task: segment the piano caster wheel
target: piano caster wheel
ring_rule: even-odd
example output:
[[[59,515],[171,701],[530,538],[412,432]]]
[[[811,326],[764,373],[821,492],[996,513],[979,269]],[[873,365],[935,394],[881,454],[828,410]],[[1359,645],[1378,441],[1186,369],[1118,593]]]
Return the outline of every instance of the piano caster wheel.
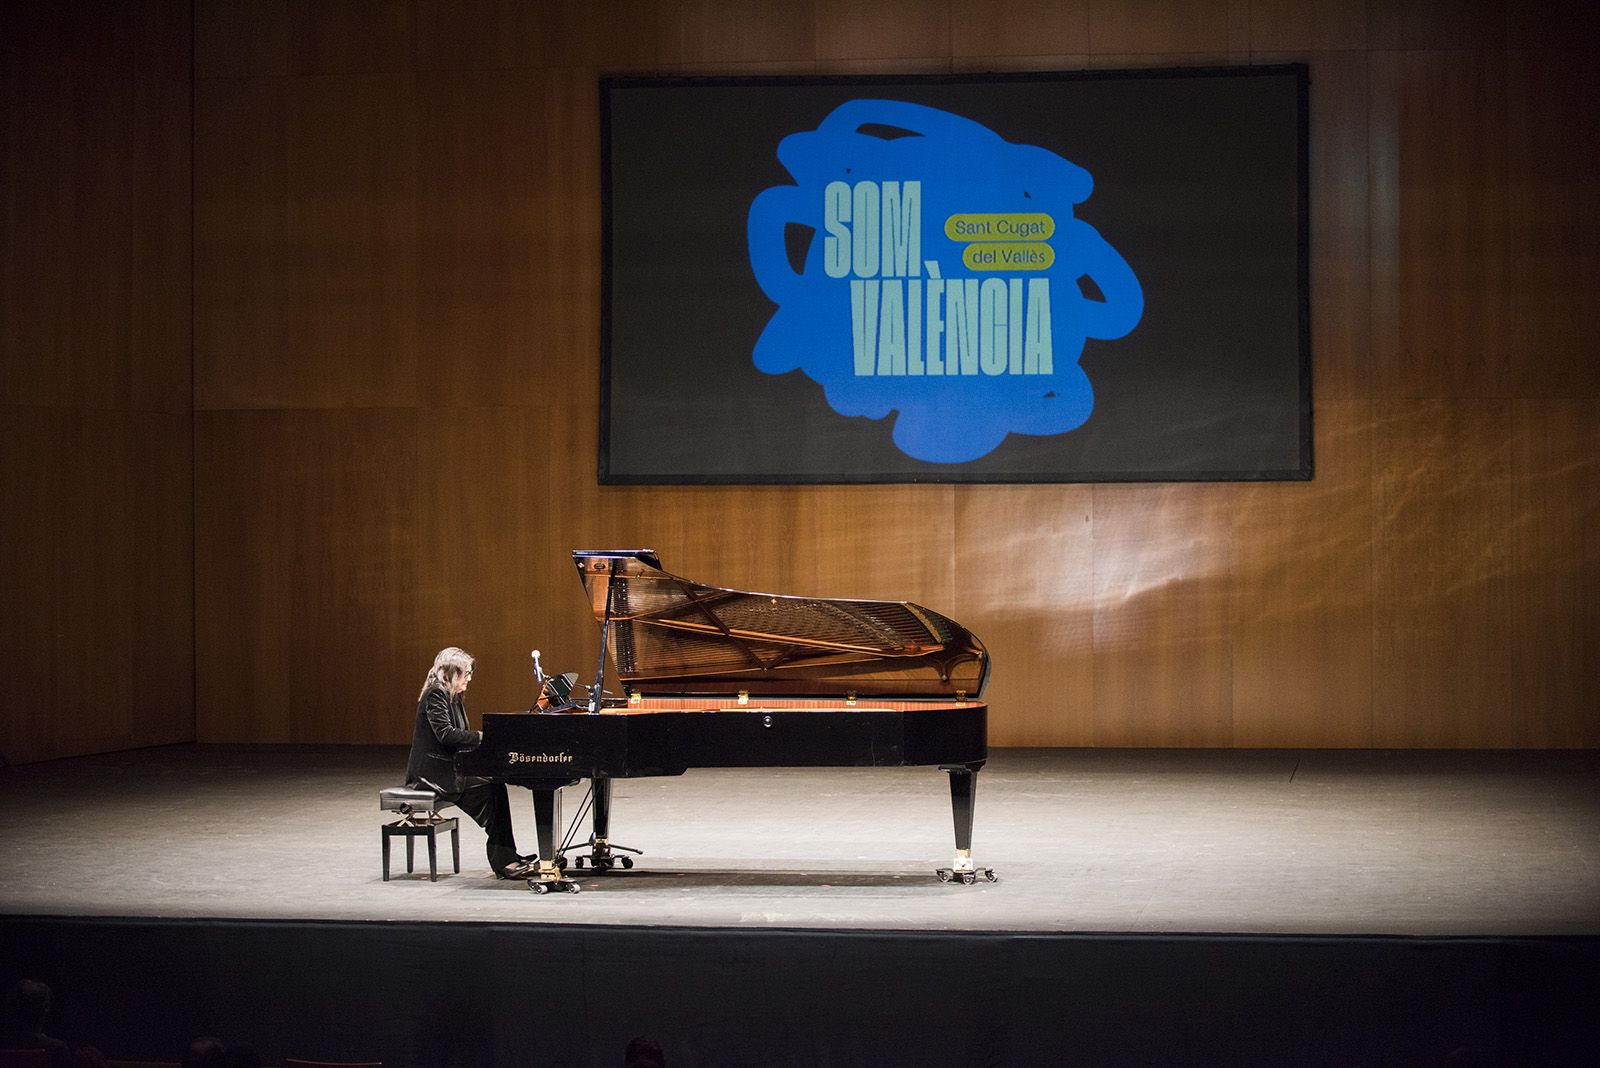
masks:
[[[575,864],[576,868],[580,869],[584,868],[586,862],[584,856],[578,856],[575,860]]]
[[[965,885],[976,885],[980,874],[985,881],[991,883],[998,883],[998,877],[992,869],[981,869],[973,871],[959,871],[949,868],[938,868],[936,874],[940,881],[946,883],[959,883]]]
[[[580,892],[580,885],[575,881],[566,880],[554,881],[545,881],[537,879],[528,879],[528,886],[535,894],[544,895],[550,893],[552,889],[576,894]]]
[[[952,873],[950,869],[941,868],[936,870],[936,875],[941,882],[947,883],[951,881]]]
[[[634,867],[633,861],[627,857],[623,857],[621,860],[622,868],[630,870]]]
[[[557,869],[564,872],[567,866],[567,860],[565,856],[558,856],[555,861]],[[582,867],[582,862],[580,858],[577,866]]]

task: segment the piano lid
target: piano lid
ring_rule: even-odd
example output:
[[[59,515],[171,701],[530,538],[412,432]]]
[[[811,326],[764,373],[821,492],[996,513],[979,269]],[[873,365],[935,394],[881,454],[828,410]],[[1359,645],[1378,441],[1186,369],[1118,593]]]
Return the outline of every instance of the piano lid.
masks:
[[[738,693],[799,696],[814,695],[980,696],[990,665],[984,645],[965,628],[937,612],[906,602],[815,598],[747,592],[697,584],[664,571],[652,550],[581,551],[572,554],[597,621],[605,618],[610,601],[609,649],[627,690],[644,693]]]

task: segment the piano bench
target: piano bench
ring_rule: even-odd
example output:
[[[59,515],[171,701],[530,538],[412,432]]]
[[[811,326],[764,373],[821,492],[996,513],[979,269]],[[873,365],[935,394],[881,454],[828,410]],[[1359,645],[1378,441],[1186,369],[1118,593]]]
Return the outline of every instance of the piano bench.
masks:
[[[440,817],[435,810],[439,804],[439,796],[431,790],[402,787],[380,790],[380,810],[401,812],[401,818],[381,826],[382,870],[384,882],[390,879],[391,839],[397,835],[405,838],[407,873],[414,872],[414,840],[421,835],[427,838],[429,863],[429,881],[437,881],[437,834],[447,828],[451,835],[453,870],[460,873],[459,825],[457,818]]]

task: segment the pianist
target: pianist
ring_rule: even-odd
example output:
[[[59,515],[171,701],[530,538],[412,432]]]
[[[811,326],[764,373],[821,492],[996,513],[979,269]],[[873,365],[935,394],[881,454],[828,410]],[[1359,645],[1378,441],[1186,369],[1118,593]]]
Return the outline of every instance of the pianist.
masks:
[[[440,651],[427,675],[420,694],[407,770],[407,784],[437,791],[444,803],[454,804],[487,831],[486,857],[495,874],[504,878],[524,878],[537,871],[532,859],[517,854],[506,787],[502,782],[456,774],[455,753],[476,747],[482,740],[481,732],[469,728],[462,697],[472,678],[474,659],[460,648],[450,647]]]

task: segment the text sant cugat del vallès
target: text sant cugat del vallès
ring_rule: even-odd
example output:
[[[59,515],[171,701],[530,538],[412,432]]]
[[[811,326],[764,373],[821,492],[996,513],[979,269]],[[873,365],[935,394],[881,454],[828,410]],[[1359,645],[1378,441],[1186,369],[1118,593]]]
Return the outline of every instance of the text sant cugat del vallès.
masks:
[[[1048,375],[1054,372],[1048,277],[945,278],[937,260],[922,260],[921,181],[889,181],[831,182],[824,188],[824,272],[830,278],[850,280],[854,372],[858,376],[974,375]],[[945,220],[945,236],[966,244],[961,263],[973,272],[1044,271],[1054,263],[1054,249],[1044,242],[1055,232],[1054,218],[1044,213],[953,214]]]

